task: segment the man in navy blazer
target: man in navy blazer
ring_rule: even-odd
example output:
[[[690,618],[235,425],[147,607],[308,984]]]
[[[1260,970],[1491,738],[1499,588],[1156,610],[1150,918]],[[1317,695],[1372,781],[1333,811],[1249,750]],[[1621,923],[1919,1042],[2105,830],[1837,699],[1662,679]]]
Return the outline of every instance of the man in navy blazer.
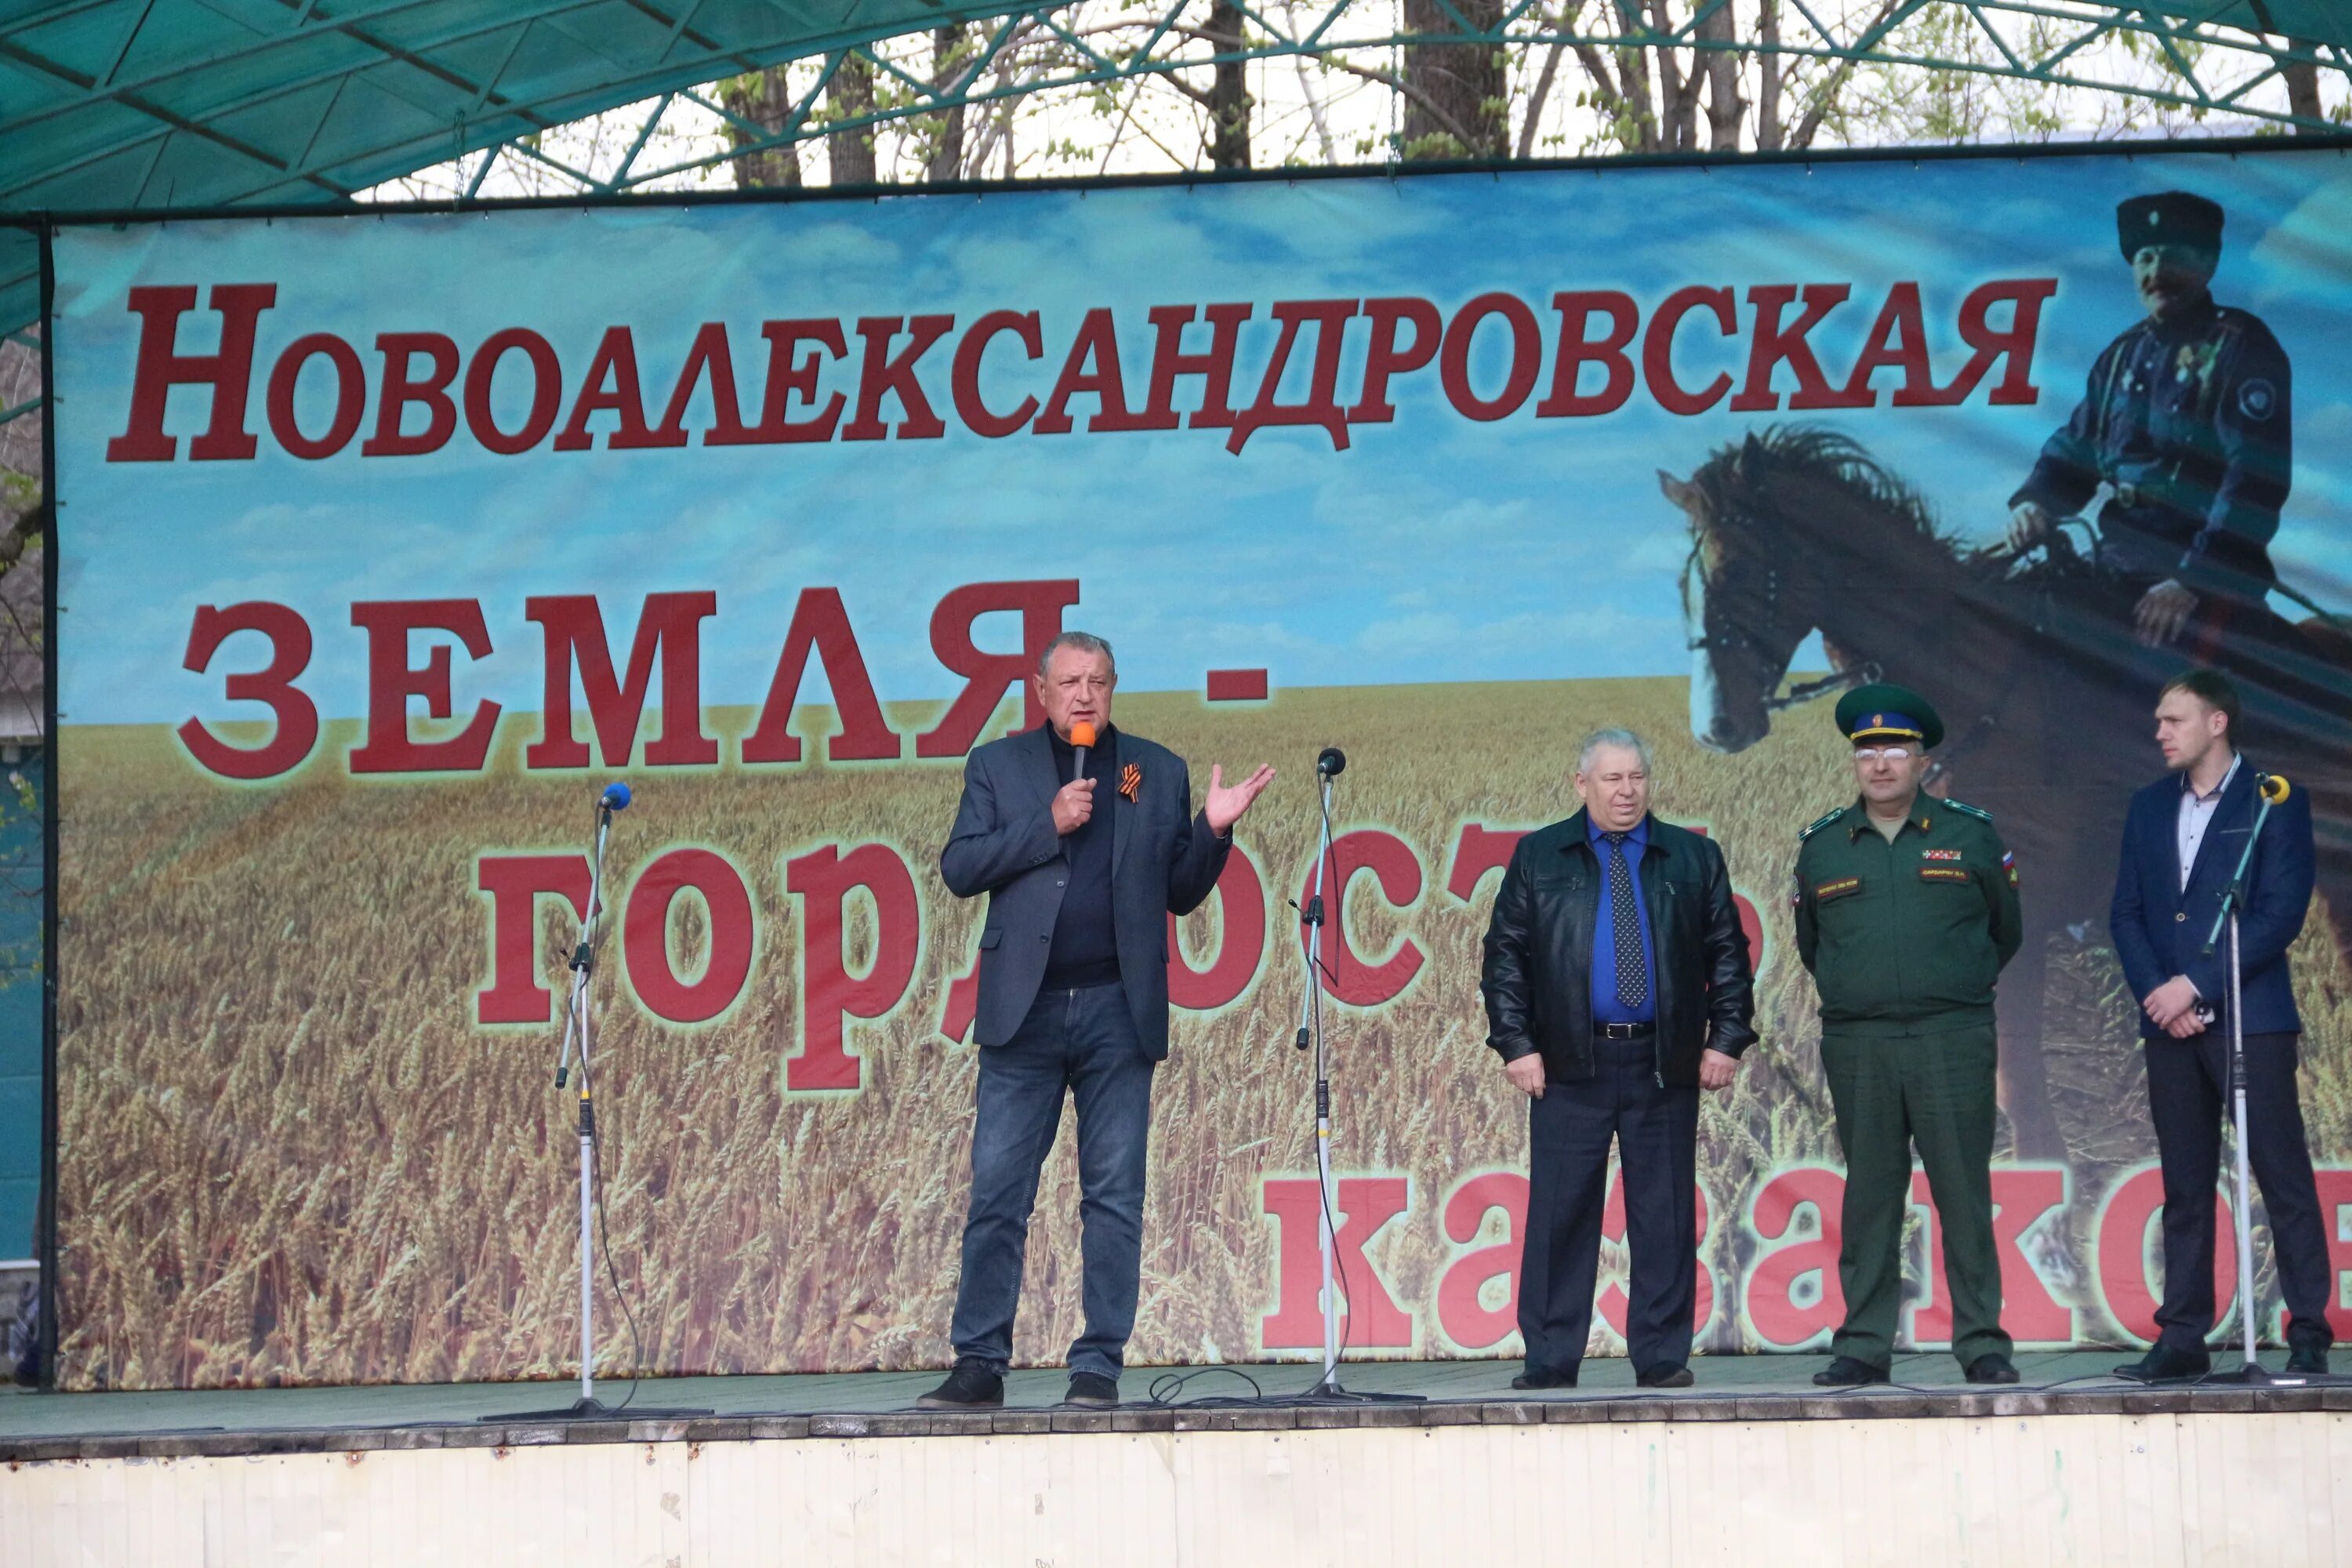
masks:
[[[2190,670],[2166,685],[2156,710],[2157,738],[2170,771],[2131,799],[2111,912],[2111,932],[2128,985],[2142,1005],[2149,1101],[2162,1165],[2164,1285],[2156,1345],[2117,1373],[2150,1382],[2200,1376],[2210,1368],[2206,1339],[2217,1318],[2213,1263],[2222,1121],[2231,1116],[2226,934],[2210,956],[2203,950],[2257,816],[2256,773],[2236,749],[2241,705],[2229,680],[2212,670]],[[2268,1216],[2288,1316],[2289,1370],[2323,1375],[2327,1370],[2334,1277],[2301,1113],[2296,1079],[2300,1025],[2286,952],[2303,926],[2315,887],[2314,836],[2308,796],[2294,791],[2272,810],[2254,848],[2240,923],[2240,968],[2248,1115],[2248,1153]]]
[[[1108,642],[1075,630],[1059,635],[1042,654],[1035,687],[1048,722],[973,750],[940,871],[957,897],[986,895],[974,1038],[981,1048],[972,1150],[972,1183],[951,1337],[958,1360],[947,1381],[918,1402],[925,1409],[985,1408],[1001,1405],[1030,1218],[1042,1167],[1058,1130],[1066,1091],[1076,1100],[1081,1185],[1084,1334],[1069,1348],[1069,1405],[1112,1405],[1138,1300],[1150,1084],[1155,1065],[1168,1056],[1167,915],[1190,913],[1213,889],[1231,847],[1231,828],[1275,776],[1269,766],[1230,786],[1214,765],[1202,811],[1192,814],[1186,764],[1168,749],[1110,726],[1116,668]]]

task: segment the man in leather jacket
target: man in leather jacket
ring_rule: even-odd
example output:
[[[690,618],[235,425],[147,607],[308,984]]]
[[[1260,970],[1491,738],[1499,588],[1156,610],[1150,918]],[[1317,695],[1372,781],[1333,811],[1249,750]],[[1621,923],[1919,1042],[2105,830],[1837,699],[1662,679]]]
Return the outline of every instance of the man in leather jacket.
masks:
[[[1573,1387],[1589,1337],[1612,1140],[1619,1148],[1632,1265],[1625,1333],[1637,1380],[1643,1387],[1689,1386],[1696,1279],[1696,1142],[1699,1090],[1727,1088],[1754,1034],[1752,963],[1720,847],[1708,838],[1650,816],[1648,748],[1631,731],[1606,728],[1584,741],[1573,783],[1586,809],[1520,840],[1507,868],[1486,939],[1482,985],[1494,1047],[1513,1087],[1529,1097],[1530,1177],[1517,1310],[1527,1363],[1514,1388]]]

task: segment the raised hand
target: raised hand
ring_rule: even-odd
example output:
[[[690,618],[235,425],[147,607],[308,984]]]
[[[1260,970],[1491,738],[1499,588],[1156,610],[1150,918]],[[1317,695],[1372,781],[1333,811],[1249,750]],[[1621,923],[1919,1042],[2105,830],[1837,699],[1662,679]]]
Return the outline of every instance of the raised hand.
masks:
[[[1241,817],[1276,776],[1275,770],[1271,765],[1260,765],[1247,779],[1229,786],[1223,783],[1221,765],[1213,763],[1209,787],[1203,805],[1204,815],[1213,832],[1222,837]]]

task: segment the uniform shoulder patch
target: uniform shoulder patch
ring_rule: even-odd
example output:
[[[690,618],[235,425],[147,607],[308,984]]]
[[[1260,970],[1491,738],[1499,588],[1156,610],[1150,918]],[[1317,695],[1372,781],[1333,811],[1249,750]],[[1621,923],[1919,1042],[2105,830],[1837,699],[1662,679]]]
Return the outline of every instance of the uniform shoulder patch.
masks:
[[[1825,814],[1802,829],[1798,836],[1801,843],[1817,831],[1833,823],[1843,816],[1849,808],[1842,806]]]
[[[1954,798],[1946,798],[1941,804],[1945,807],[1990,824],[1994,820],[1990,812]]]

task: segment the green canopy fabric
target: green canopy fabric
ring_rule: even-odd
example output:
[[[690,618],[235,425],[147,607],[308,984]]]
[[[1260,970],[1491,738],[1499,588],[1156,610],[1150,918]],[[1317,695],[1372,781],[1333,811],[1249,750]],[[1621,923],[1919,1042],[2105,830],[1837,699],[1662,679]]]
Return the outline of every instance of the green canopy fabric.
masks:
[[[239,204],[338,204],[353,192],[473,151],[638,100],[787,60],[941,25],[1011,15],[1026,7],[943,0],[0,0],[0,215],[186,209]],[[2341,47],[2352,39],[2352,0],[2176,0],[2117,12],[2255,29]],[[0,229],[0,332],[18,331],[37,315],[37,251],[28,231]],[[1851,41],[1854,53],[1868,54],[1886,33],[1884,25]],[[1515,10],[1505,25],[1523,32],[1538,14]]]

